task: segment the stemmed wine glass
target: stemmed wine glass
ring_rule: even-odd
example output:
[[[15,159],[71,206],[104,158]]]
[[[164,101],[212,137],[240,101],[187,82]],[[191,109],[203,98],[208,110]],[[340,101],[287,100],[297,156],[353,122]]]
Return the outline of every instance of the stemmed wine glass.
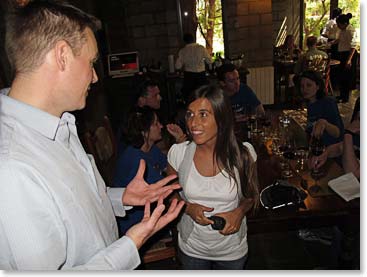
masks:
[[[305,170],[306,166],[306,161],[308,157],[309,149],[308,147],[303,146],[295,148],[297,149],[295,153],[297,158],[296,168],[294,169],[298,172],[301,172]]]
[[[320,138],[313,137],[311,138],[310,147],[310,151],[312,155],[317,157],[321,155],[325,150],[325,146]],[[316,192],[317,192],[322,188],[318,185],[318,181],[323,174],[323,172],[321,169],[313,167],[311,171],[311,177],[314,179],[315,183],[314,185],[310,187],[310,190]]]
[[[252,109],[249,113],[249,121],[251,128],[251,133],[256,134],[257,134],[259,130],[258,127],[258,115],[255,109]]]
[[[271,123],[271,116],[268,110],[263,113],[260,113],[258,116],[258,128],[262,128],[260,129],[262,130],[261,134],[263,142],[267,142],[270,138],[269,129],[270,131]],[[259,126],[260,124],[260,127]]]
[[[286,137],[285,140],[284,144],[282,146],[283,158],[285,158],[285,163],[284,161],[282,171],[282,175],[284,178],[288,178],[293,176],[290,164],[290,160],[294,159],[295,157],[295,148],[291,141],[290,137]]]

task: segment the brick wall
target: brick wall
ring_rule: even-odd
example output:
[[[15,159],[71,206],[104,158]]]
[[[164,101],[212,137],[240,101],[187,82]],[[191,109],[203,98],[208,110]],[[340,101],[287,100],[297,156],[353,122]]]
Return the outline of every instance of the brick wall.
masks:
[[[228,0],[223,7],[224,32],[226,32],[225,38],[226,50],[226,54],[230,57],[243,53],[245,54],[245,58],[249,67],[258,67],[270,65],[272,64],[272,42],[273,34],[272,11],[272,0]]]
[[[105,27],[107,35],[110,52],[115,53],[123,51],[139,51],[140,60],[142,65],[156,64],[160,61],[163,66],[167,67],[167,55],[176,53],[179,47],[178,22],[177,16],[176,1],[170,0],[163,0],[159,1],[149,0],[127,0],[119,2],[120,14],[118,18],[105,18]]]

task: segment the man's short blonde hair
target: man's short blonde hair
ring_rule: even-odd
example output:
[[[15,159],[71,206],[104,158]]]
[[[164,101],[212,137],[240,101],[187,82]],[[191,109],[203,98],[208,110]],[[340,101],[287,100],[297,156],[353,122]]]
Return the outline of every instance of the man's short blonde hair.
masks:
[[[22,7],[17,7],[7,15],[5,48],[7,53],[10,64],[14,73],[22,73],[31,71],[41,65],[44,61],[46,55],[55,45],[59,41],[64,40],[69,44],[75,55],[78,55],[84,43],[86,42],[85,29],[89,27],[93,30],[97,29],[96,19],[80,10],[61,1],[33,1]]]

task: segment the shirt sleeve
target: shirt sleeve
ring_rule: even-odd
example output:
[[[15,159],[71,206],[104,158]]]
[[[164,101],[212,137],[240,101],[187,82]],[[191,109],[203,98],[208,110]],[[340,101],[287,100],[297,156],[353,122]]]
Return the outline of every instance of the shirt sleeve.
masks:
[[[248,142],[243,142],[243,145],[248,149],[251,156],[254,162],[258,161],[257,160],[257,154],[253,146],[253,145]]]
[[[356,48],[357,44],[357,33],[353,26],[350,25],[350,27],[348,31],[350,32],[351,40],[350,45],[351,43],[351,48]]]
[[[243,96],[242,99],[246,105],[247,104],[248,104],[252,106],[252,107],[256,107],[261,104],[261,103],[257,97],[254,91],[248,86],[244,84],[241,84],[243,92]]]
[[[125,190],[125,188],[117,187],[107,187],[107,194],[111,202],[112,206],[115,216],[124,217],[126,214],[126,212],[124,211],[132,209],[132,206],[127,206],[123,205],[122,200],[122,196]]]
[[[128,236],[124,236],[104,249],[100,251],[87,262],[86,264],[71,268],[73,270],[132,270],[136,268],[140,263],[140,257],[136,246],[132,240]]]
[[[48,187],[43,186],[39,176],[31,171],[28,165],[13,165],[3,164],[0,168],[0,179],[2,184],[0,188],[0,268],[4,270],[46,270],[69,269],[89,269],[108,270],[134,269],[140,262],[138,250],[130,238],[124,237],[99,250],[91,258],[87,257],[85,262],[76,266],[65,266],[68,255],[74,255],[67,250],[73,247],[68,245],[68,231],[61,211]],[[64,204],[73,205],[73,202]]]
[[[332,124],[336,125],[339,129],[341,133],[343,132],[344,128],[344,126],[339,112],[337,104],[333,101],[335,100],[327,99],[329,100],[327,105],[330,107],[324,109],[325,115],[325,119]]]
[[[206,48],[204,47],[203,46],[204,58],[205,63],[209,64],[208,65],[212,64],[212,60]]]
[[[184,143],[177,144],[173,144],[170,149],[168,153],[167,158],[168,162],[177,173],[178,171],[178,169],[182,161],[185,150],[188,143],[189,142],[182,142]]]

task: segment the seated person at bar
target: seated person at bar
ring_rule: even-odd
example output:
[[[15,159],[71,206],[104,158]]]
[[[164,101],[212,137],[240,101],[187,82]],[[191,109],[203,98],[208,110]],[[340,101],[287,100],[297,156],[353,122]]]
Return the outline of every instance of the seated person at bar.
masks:
[[[161,95],[160,94],[160,90],[156,81],[151,79],[148,79],[143,82],[139,87],[138,98],[136,102],[136,106],[141,108],[145,107],[149,107],[155,110],[159,110],[160,108],[160,103],[162,99]]]
[[[360,178],[360,112],[360,97],[356,101],[350,124],[345,128],[344,133],[344,137],[343,141],[335,144],[329,145],[326,149],[323,154],[317,157],[312,157],[309,164],[310,168],[319,168],[324,165],[328,158],[335,158],[341,156],[342,160],[342,164],[344,169],[346,173],[351,172],[358,178]]]
[[[164,186],[176,177],[174,175],[149,186],[143,179],[145,163],[141,160],[136,176],[125,189],[117,188],[107,188],[97,169],[92,156],[86,154],[79,139],[74,116],[67,111],[83,110],[91,85],[99,80],[93,65],[98,60],[98,46],[93,30],[97,30],[95,19],[71,5],[49,0],[45,1],[31,1],[23,7],[16,9],[6,17],[6,36],[5,47],[11,67],[15,73],[9,94],[0,96],[0,270],[132,270],[140,263],[137,250],[155,233],[176,218],[184,203],[173,202],[166,215],[161,215],[165,208],[163,198],[180,185]],[[130,229],[123,238],[118,238],[115,215],[125,216],[126,205],[145,206],[146,218]],[[150,212],[150,203],[158,200],[157,208]]]
[[[167,165],[167,158],[159,149],[155,144],[155,143],[161,139],[161,130],[162,126],[155,112],[152,109],[146,108],[131,113],[129,116],[127,126],[127,133],[124,133],[122,137],[126,146],[123,151],[120,152],[117,161],[113,183],[115,187],[126,187],[133,178],[138,167],[141,159],[145,160],[146,168],[144,179],[149,183],[153,183],[163,179],[163,172]],[[139,207],[133,210],[128,211],[126,217],[125,217],[118,221],[120,234],[124,235],[129,228],[141,220],[144,214],[144,207]]]
[[[284,41],[284,43],[276,48],[277,52],[282,56],[283,56],[287,59],[294,60],[298,60],[299,57],[301,53],[301,50],[295,45],[294,41],[294,37],[292,34],[288,34],[290,35],[287,35]]]
[[[259,115],[263,115],[265,112],[263,106],[251,88],[245,84],[240,82],[239,74],[234,64],[227,63],[229,64],[224,64],[217,69],[218,80],[220,85],[225,92],[230,98],[231,103],[233,111],[236,117],[235,120],[237,121],[241,121],[245,120],[246,114],[252,111]],[[249,108],[251,111],[246,110]]]
[[[161,104],[162,96],[161,98],[158,82],[152,79],[146,79],[138,86],[138,95],[133,108],[125,114],[118,132],[118,141],[119,143],[118,148],[119,153],[126,146],[121,138],[123,135],[123,133],[128,133],[128,130],[126,130],[128,118],[130,114],[142,109],[146,108],[150,108],[154,110],[159,115]],[[166,128],[169,134],[177,141],[183,141],[186,139],[186,135],[178,125],[173,123],[171,123],[166,125]],[[159,143],[159,148],[163,149],[167,148],[164,142]]]
[[[321,72],[325,70],[322,63],[323,61],[328,59],[328,54],[325,52],[317,49],[316,47],[317,41],[317,37],[313,36],[309,36],[306,41],[306,46],[307,44],[308,49],[306,52],[301,55],[295,66],[294,70],[295,74],[299,74],[306,70],[310,70],[309,66],[308,68],[308,63],[310,63],[316,67],[314,70]]]
[[[317,138],[321,138],[322,142],[326,146],[342,141],[342,134],[344,129],[342,120],[339,113],[338,107],[334,99],[325,96],[324,85],[324,81],[319,73],[312,71],[305,71],[300,76],[300,90],[307,103],[307,122],[306,131],[309,135]]]

